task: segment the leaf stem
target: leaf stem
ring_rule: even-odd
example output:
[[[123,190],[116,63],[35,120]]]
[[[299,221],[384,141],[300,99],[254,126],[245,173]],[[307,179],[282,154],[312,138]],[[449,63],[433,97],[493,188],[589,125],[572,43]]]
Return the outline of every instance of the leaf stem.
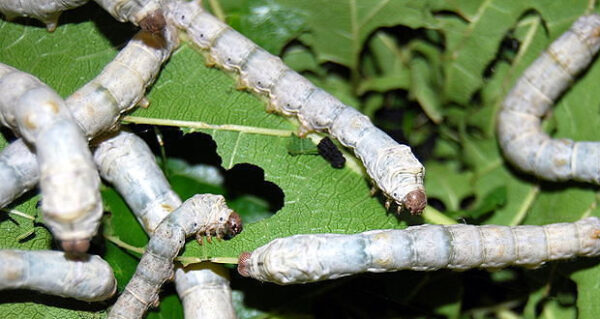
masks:
[[[215,15],[219,20],[224,22],[225,20],[225,15],[223,10],[218,0],[209,0],[210,6]]]
[[[445,225],[456,224],[457,222],[455,220],[448,217],[436,209],[431,206],[428,205],[421,216],[427,223]]]
[[[524,201],[516,215],[513,218],[509,224],[509,226],[515,226],[521,224],[527,213],[529,209],[533,203],[539,192],[539,185],[537,185],[531,189],[527,195]]]
[[[8,214],[10,214],[22,217],[30,220],[35,221],[35,217],[31,216],[27,214],[14,209],[0,209],[4,212]]]
[[[173,126],[197,129],[208,129],[226,131],[235,131],[252,134],[256,134],[272,136],[288,137],[292,135],[294,131],[288,130],[273,129],[249,126],[229,124],[218,125],[197,121],[189,121],[165,119],[148,118],[133,116],[126,116],[121,120],[127,123],[144,124],[164,126]]]
[[[145,250],[144,248],[137,247],[129,244],[123,241],[118,237],[105,235],[104,237],[111,242],[119,247],[123,248],[132,252],[134,252],[140,254],[144,254]]]

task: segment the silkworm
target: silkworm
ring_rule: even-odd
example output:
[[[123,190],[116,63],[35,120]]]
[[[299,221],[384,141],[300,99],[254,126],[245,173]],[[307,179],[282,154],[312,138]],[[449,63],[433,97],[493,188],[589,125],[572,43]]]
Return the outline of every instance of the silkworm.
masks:
[[[203,233],[210,234],[214,236],[233,236],[241,231],[241,224],[239,215],[228,208],[223,197],[219,195],[205,194],[194,196],[186,201],[177,209],[166,217],[156,229],[147,246],[146,251],[142,257],[134,275],[109,313],[108,318],[141,318],[149,306],[158,304],[158,293],[161,286],[166,280],[174,277],[173,260],[185,243],[185,238],[194,234]]]
[[[331,166],[335,168],[342,168],[345,163],[345,159],[342,153],[332,141],[328,137],[324,137],[319,143],[317,147],[319,154],[329,162],[330,162]]]
[[[141,31],[124,47],[112,62],[108,64],[98,76],[78,90],[66,100],[67,107],[88,138],[104,133],[115,126],[121,114],[134,107],[143,97],[146,89],[155,79],[162,65],[169,57],[177,43],[175,30],[168,28],[163,32],[164,42],[160,43],[160,38],[153,36],[147,32]],[[5,183],[0,183],[0,207],[7,205],[23,193],[35,186],[39,179],[39,170],[36,156],[21,139],[17,139],[0,152],[0,176],[7,178]]]
[[[42,211],[45,221],[66,252],[82,253],[87,251],[90,239],[96,232],[102,213],[102,204],[99,191],[99,177],[94,165],[86,138],[80,128],[75,122],[64,101],[51,89],[33,76],[0,63],[0,122],[19,134],[36,149],[41,191],[43,196]]]
[[[109,298],[116,292],[116,281],[110,266],[98,256],[91,255],[82,260],[72,260],[67,258],[63,252],[54,251],[0,250],[0,290],[9,289],[26,289],[35,290],[43,293],[87,301],[101,301]]]
[[[504,100],[497,121],[497,128],[499,143],[506,157],[510,162],[523,171],[551,181],[574,180],[600,184],[600,142],[577,142],[567,139],[552,139],[541,129],[541,118],[580,72],[589,64],[600,48],[600,16],[596,14],[579,17],[570,29],[551,44],[549,48],[528,67]]]
[[[179,267],[176,271],[175,281],[177,292],[183,304],[185,318],[223,319],[232,318],[237,318],[232,302],[232,295],[227,272],[221,265],[210,263],[192,264],[184,269]]]
[[[478,226],[461,224],[453,225],[425,225],[409,227],[403,230],[375,230],[353,235],[330,234],[300,235],[276,239],[250,253],[246,252],[240,255],[238,269],[239,273],[244,276],[280,284],[304,283],[337,278],[364,272],[386,272],[404,270],[431,271],[443,268],[458,270],[465,270],[471,268],[499,268],[513,265],[537,267],[548,261],[572,258],[576,256],[600,256],[600,218],[590,217],[571,223],[560,223],[541,226],[516,226],[512,227],[491,225]]]
[[[167,5],[167,17],[178,27],[184,30],[195,45],[208,52],[207,61],[229,71],[234,71],[240,73],[240,87],[246,88],[255,93],[268,95],[270,102],[268,109],[289,116],[297,116],[301,124],[300,135],[315,130],[328,132],[345,146],[353,149],[357,157],[363,162],[370,177],[383,193],[397,204],[399,212],[403,208],[414,214],[421,213],[426,205],[426,197],[423,185],[424,168],[411,152],[410,147],[399,144],[382,131],[374,126],[368,118],[353,108],[345,105],[337,99],[286,66],[279,57],[273,56],[242,35],[203,10],[199,2],[188,2],[175,1]]]
[[[165,28],[166,24],[161,8],[160,1],[156,0],[94,0],[98,4],[116,19],[121,22],[130,22],[146,31],[154,33],[161,31]]]
[[[4,0],[0,2],[0,12],[4,14],[7,20],[11,20],[17,17],[29,17],[37,19],[43,22],[46,26],[47,30],[51,32],[56,29],[59,17],[62,11],[78,7],[86,3],[89,0]]]
[[[180,206],[182,202],[178,196],[171,188],[163,173],[156,163],[154,155],[145,142],[134,134],[122,131],[116,135],[100,142],[94,152],[94,159],[102,178],[111,183],[123,197],[140,223],[148,234],[152,235],[159,224],[168,214]]]
[[[161,221],[177,207],[181,206],[181,200],[172,190],[164,175],[156,163],[154,155],[145,142],[134,134],[127,132],[121,132],[114,136],[102,141],[95,150],[94,157],[102,178],[112,183],[126,201],[140,223],[148,234],[152,235]],[[183,304],[186,318],[236,318],[232,303],[229,282],[219,266],[203,263],[202,266],[190,266],[185,270],[178,268],[175,274],[176,287]]]

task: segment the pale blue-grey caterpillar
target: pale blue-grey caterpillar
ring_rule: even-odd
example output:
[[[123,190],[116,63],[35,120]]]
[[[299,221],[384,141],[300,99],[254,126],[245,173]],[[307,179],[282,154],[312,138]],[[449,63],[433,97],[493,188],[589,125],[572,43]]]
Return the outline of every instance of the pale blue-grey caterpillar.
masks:
[[[300,132],[302,135],[313,130],[326,131],[339,140],[341,144],[354,150],[356,155],[363,163],[371,179],[384,194],[398,205],[398,209],[405,209],[414,214],[421,213],[426,205],[426,197],[423,186],[424,168],[411,152],[410,147],[399,144],[382,131],[374,126],[368,118],[353,108],[345,105],[337,99],[286,66],[279,57],[273,56],[242,35],[203,10],[199,2],[188,2],[174,1],[166,5],[167,16],[178,27],[184,30],[195,45],[208,52],[207,61],[229,71],[234,71],[240,73],[240,85],[254,92],[267,95],[271,101],[268,110],[273,110],[288,116],[296,116],[301,124]],[[386,207],[392,202],[388,200]]]
[[[56,29],[59,17],[62,11],[78,7],[86,3],[89,0],[2,0],[0,3],[0,12],[4,14],[7,20],[11,20],[17,17],[28,17],[37,19],[46,24],[47,30],[51,32]]]
[[[232,319],[237,318],[232,302],[232,294],[227,269],[220,265],[206,262],[207,263],[194,264],[176,270],[175,279],[176,288],[184,308],[184,317],[188,319]]]
[[[41,209],[46,223],[65,251],[76,253],[85,253],[89,246],[89,241],[96,233],[102,213],[102,204],[99,191],[99,177],[94,165],[85,135],[75,121],[62,98],[55,92],[32,75],[0,63],[0,122],[5,126],[9,127],[35,148],[39,170],[39,177],[41,192],[43,197]]]
[[[148,234],[152,235],[159,224],[165,218],[176,208],[181,205],[181,200],[173,191],[161,170],[156,163],[154,154],[142,139],[131,133],[121,132],[116,135],[101,142],[94,152],[94,158],[102,177],[113,185],[123,197],[140,223]],[[196,318],[236,318],[232,302],[229,281],[222,266],[207,263],[176,269],[175,278],[176,288],[184,306],[185,318],[191,319]]]
[[[161,31],[165,28],[166,24],[161,8],[161,0],[93,0],[97,3],[116,19],[121,22],[130,22],[146,31],[154,33]]]
[[[89,138],[113,129],[122,113],[132,108],[143,99],[146,88],[153,82],[161,68],[163,62],[167,60],[177,43],[175,31],[168,28],[163,33],[164,41],[144,31],[139,32],[119,53],[113,61],[106,66],[100,75],[77,91],[66,100],[67,107],[71,112],[75,120]],[[0,183],[0,205],[5,206],[29,189],[33,188],[39,179],[39,169],[37,165],[37,157],[27,146],[22,139],[18,139],[0,152],[0,174],[7,183]]]
[[[43,293],[82,300],[91,302],[105,300],[111,297],[116,292],[116,281],[110,266],[98,256],[90,255],[78,260],[72,260],[66,257],[64,252],[55,251],[0,250],[0,290],[9,289],[26,289],[35,290]]]
[[[276,239],[250,253],[243,253],[239,259],[238,272],[244,276],[284,285],[289,284],[311,282],[342,277],[364,272],[386,272],[404,270],[431,271],[443,268],[462,270],[473,268],[488,268],[495,269],[512,265],[531,267],[537,267],[548,261],[572,258],[578,256],[600,256],[600,218],[590,217],[571,223],[560,223],[541,226],[505,226],[487,225],[479,226],[459,224],[453,225],[423,225],[409,227],[403,230],[375,230],[353,235],[329,234],[299,235]]]
[[[185,243],[186,237],[200,233],[221,237],[228,236],[232,237],[242,231],[240,216],[228,208],[223,197],[219,195],[204,194],[194,196],[186,201],[160,223],[149,242],[134,275],[109,313],[108,319],[118,318],[123,319],[141,318],[149,307],[153,305],[158,305],[159,299],[158,295],[160,288],[165,281],[174,277],[173,261]]]
[[[499,143],[509,161],[523,171],[544,179],[553,181],[574,180],[600,184],[600,142],[577,142],[567,139],[553,139],[541,130],[541,118],[581,71],[588,66],[600,48],[600,15],[592,14],[578,18],[570,29],[551,44],[549,48],[528,67],[504,100],[498,116],[497,125]]]

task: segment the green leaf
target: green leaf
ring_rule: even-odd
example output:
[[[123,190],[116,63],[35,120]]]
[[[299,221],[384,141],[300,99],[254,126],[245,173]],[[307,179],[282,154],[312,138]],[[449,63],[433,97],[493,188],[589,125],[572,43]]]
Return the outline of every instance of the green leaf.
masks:
[[[456,12],[456,16],[442,16],[438,17],[440,28],[445,35],[447,40],[446,59],[451,62],[444,64],[444,71],[446,75],[444,90],[444,95],[450,100],[463,104],[468,103],[475,91],[484,85],[483,75],[485,67],[493,60],[503,37],[513,27],[519,18],[532,8],[538,10],[545,19],[551,34],[555,37],[566,29],[575,19],[586,11],[588,5],[588,1],[576,1],[568,3],[559,3],[552,1],[534,1],[530,3],[523,1],[488,0],[484,1],[475,0],[458,2],[456,7],[451,10]]]
[[[454,165],[445,165],[438,162],[426,162],[427,172],[427,177],[425,185],[429,198],[435,198],[442,201],[446,206],[447,210],[456,211],[460,209],[461,200],[474,192],[471,186],[472,172],[460,172]]]
[[[292,135],[287,145],[288,153],[293,156],[298,155],[318,155],[319,153],[316,144],[311,141],[310,139],[306,138],[300,138],[295,135]]]
[[[383,0],[336,0],[327,2],[328,10],[322,10],[322,1],[314,0],[300,1],[280,0],[279,2],[290,10],[302,12],[305,16],[306,22],[312,33],[307,44],[314,48],[320,62],[330,61],[346,66],[353,70],[357,70],[359,63],[359,57],[363,44],[370,34],[378,28],[399,25],[405,25],[412,28],[427,27],[435,27],[435,22],[432,18],[431,13],[426,10],[426,1],[413,2],[402,0],[391,1]]]

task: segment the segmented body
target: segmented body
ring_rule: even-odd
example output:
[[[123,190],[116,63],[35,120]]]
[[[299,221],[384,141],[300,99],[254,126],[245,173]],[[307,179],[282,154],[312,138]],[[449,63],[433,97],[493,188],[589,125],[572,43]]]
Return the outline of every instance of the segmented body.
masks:
[[[399,144],[382,131],[374,126],[368,118],[353,108],[345,105],[336,98],[314,85],[304,77],[287,67],[280,58],[270,54],[245,37],[203,10],[198,2],[175,2],[169,3],[167,16],[177,26],[185,31],[193,43],[208,53],[207,61],[225,70],[239,72],[241,86],[259,94],[267,95],[270,100],[269,110],[273,110],[288,116],[296,116],[301,124],[301,135],[314,130],[329,132],[345,146],[351,148],[364,164],[369,175],[376,185],[401,208],[405,208],[412,213],[420,213],[426,205],[426,198],[423,185],[424,168],[412,153],[408,146]]]
[[[220,265],[211,263],[202,263],[188,266],[184,269],[180,268],[176,269],[175,280],[176,288],[179,296],[183,304],[184,312],[184,317],[190,319],[196,318],[211,319],[220,319],[237,318],[232,302],[232,294],[229,282],[227,269]]]
[[[139,26],[144,30],[151,32],[157,32],[162,30],[166,24],[161,8],[161,1],[157,0],[93,0],[97,3],[116,19],[121,22],[130,22],[137,26]]]
[[[43,197],[42,208],[45,222],[50,228],[55,237],[60,240],[65,251],[87,252],[87,242],[96,232],[102,212],[102,205],[99,192],[99,177],[94,165],[85,135],[75,122],[64,101],[51,89],[33,76],[0,63],[0,122],[15,131],[35,148],[40,175],[40,186]],[[73,247],[74,243],[79,243],[77,247]],[[22,164],[24,159],[17,159]]]
[[[600,15],[594,14],[579,18],[568,31],[552,43],[548,49],[524,72],[504,101],[498,117],[498,134],[499,142],[507,159],[520,169],[541,178],[554,181],[575,180],[600,184],[600,142],[574,142],[568,139],[552,139],[541,129],[541,118],[580,72],[589,64],[600,48]]]
[[[59,17],[62,11],[78,7],[86,3],[89,0],[2,0],[0,3],[0,12],[4,14],[7,19],[11,20],[17,17],[29,17],[37,19],[46,24],[46,28],[51,32],[56,29]]]
[[[132,108],[143,98],[146,89],[155,79],[162,65],[169,57],[177,42],[175,30],[167,29],[163,33],[166,40],[160,43],[160,39],[146,32],[139,32],[120,52],[113,61],[106,66],[100,75],[77,91],[66,100],[66,106],[89,139],[114,128],[121,114]],[[39,179],[39,169],[37,165],[36,155],[28,148],[22,140],[18,139],[0,152],[0,176],[6,177],[6,183],[0,183],[0,205],[5,206],[17,198],[21,194],[34,187]]]
[[[403,270],[429,271],[445,268],[460,270],[472,268],[499,268],[513,265],[536,267],[547,261],[570,258],[577,256],[600,256],[600,218],[592,217],[572,223],[561,223],[542,226],[517,226],[513,227],[489,225],[477,226],[460,224],[447,226],[439,225],[425,225],[409,227],[403,230],[376,230],[353,235],[328,234],[300,235],[276,239],[250,253],[243,253],[240,257],[238,268],[240,274],[264,281],[282,284],[302,283],[337,278],[363,272],[385,272]]]
[[[156,163],[154,155],[144,141],[132,133],[121,132],[115,136],[101,142],[94,153],[94,157],[102,177],[113,184],[126,201],[133,212],[148,234],[152,235],[159,224],[172,211],[181,205],[181,199],[174,193],[164,175]],[[193,265],[185,270],[178,268],[175,274],[176,288],[184,306],[185,318],[236,318],[231,297],[231,289],[228,281],[221,266],[202,264],[202,266]]]
[[[185,243],[185,238],[198,233],[205,233],[217,236],[233,236],[241,231],[241,225],[239,216],[228,208],[223,197],[219,195],[206,194],[202,195],[196,195],[186,201],[178,208],[164,219],[156,229],[146,248],[134,275],[109,313],[108,318],[120,318],[124,319],[141,318],[149,306],[158,304],[159,298],[158,293],[163,283],[174,276],[173,261]]]
[[[100,301],[110,298],[116,290],[116,282],[111,267],[99,257],[94,255],[86,256],[86,260],[69,260],[62,251],[33,251],[11,250],[0,250],[0,290],[7,289],[27,289],[34,290],[48,294],[88,301]]]
[[[154,155],[144,141],[132,133],[121,132],[115,136],[101,142],[94,153],[94,158],[103,178],[111,183],[124,198],[133,212],[148,234],[152,235],[159,224],[168,214],[181,205],[181,200],[172,190],[164,175],[156,163]],[[191,266],[185,270],[178,268],[175,274],[176,288],[184,306],[185,317],[190,319],[197,318],[236,318],[232,303],[230,286],[221,266],[201,264],[204,266]]]

